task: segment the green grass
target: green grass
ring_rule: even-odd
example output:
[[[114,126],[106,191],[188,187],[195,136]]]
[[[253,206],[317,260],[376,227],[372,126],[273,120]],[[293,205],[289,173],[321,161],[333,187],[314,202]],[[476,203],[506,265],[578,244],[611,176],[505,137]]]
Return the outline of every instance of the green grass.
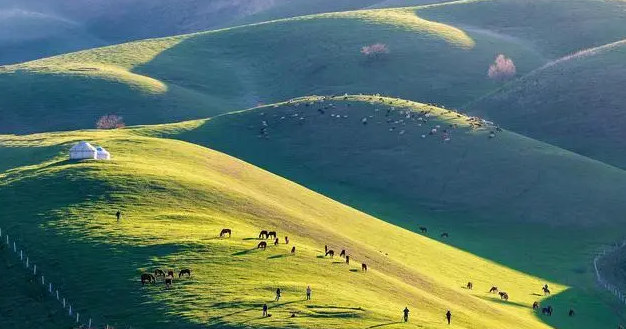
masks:
[[[453,328],[547,328],[528,306],[535,300],[544,298],[534,296],[544,282],[549,281],[556,296],[547,301],[561,311],[577,302],[591,312],[573,322],[562,312],[549,320],[566,328],[582,328],[591,324],[612,325],[617,320],[600,305],[587,305],[593,301],[568,296],[574,288],[517,271],[384,222],[227,155],[185,142],[138,135],[172,133],[172,128],[148,127],[136,129],[109,131],[88,131],[0,137],[0,157],[14,159],[1,173],[0,200],[3,211],[0,220],[4,232],[10,231],[46,276],[72,300],[75,310],[97,322],[144,328],[255,327],[270,328],[361,328],[374,326],[444,328],[443,314],[450,308],[454,314]],[[193,272],[192,279],[175,280],[174,289],[165,290],[161,284],[142,288],[138,280],[140,273],[157,267],[178,269],[189,266]],[[68,163],[65,152],[77,140],[87,140],[106,147],[113,155],[113,160],[106,162],[85,161]],[[255,250],[257,232],[262,229],[277,229],[281,238],[287,234],[298,249],[295,256],[288,254],[289,246],[270,247],[264,252]],[[49,299],[44,298],[29,304],[10,303],[14,311],[3,323],[20,323],[40,316],[27,312],[50,307]],[[346,247],[353,260],[350,266],[319,257],[324,243],[337,250]],[[494,283],[512,296],[510,303],[502,303],[485,291]],[[403,308],[408,305],[413,312],[409,325],[397,325]],[[18,287],[25,276],[17,274],[5,278],[7,284]],[[267,302],[274,317],[267,319],[260,318],[260,306]],[[234,233],[232,238],[221,239],[216,236],[222,227],[231,227]],[[280,303],[271,302],[275,287],[282,287],[284,295]],[[303,301],[306,285],[313,287],[313,302]],[[17,153],[37,152],[26,161],[15,160]],[[120,208],[124,215],[121,224],[115,223],[114,212]],[[367,274],[357,270],[363,260],[371,267]],[[461,287],[470,279],[476,288],[471,292]],[[44,322],[37,328],[56,328],[58,323]],[[291,311],[300,312],[296,318],[288,317]],[[194,124],[188,124],[175,129],[189,129]],[[0,254],[9,261],[15,255]]]
[[[123,116],[128,124],[152,124],[207,117],[234,110],[273,102],[300,95],[345,92],[384,93],[458,106],[496,89],[499,85],[484,76],[496,53],[519,54],[518,67],[520,73],[528,72],[544,63],[543,59],[527,48],[516,43],[483,35],[472,35],[452,26],[425,20],[415,15],[414,9],[386,9],[375,11],[361,11],[316,15],[170,38],[149,40],[85,51],[2,68],[0,74],[0,131],[7,133],[24,133],[85,128],[91,128],[100,116],[111,113]],[[378,60],[367,59],[360,52],[361,46],[384,41],[392,52]]]
[[[626,158],[623,152],[615,152],[621,147],[626,136],[622,128],[624,124],[624,97],[620,86],[624,84],[626,68],[622,61],[626,53],[626,47],[623,41],[599,49],[590,51],[539,70],[507,85],[501,90],[477,101],[470,106],[471,111],[487,115],[498,120],[511,129],[528,136],[546,141],[550,143],[622,168],[626,168]]]
[[[420,137],[435,125],[448,125],[451,120],[462,120],[451,114],[442,114],[443,123],[437,120],[420,127],[414,122],[394,125],[398,128],[391,133],[384,116],[389,105],[378,104],[376,97],[371,105],[368,96],[346,100],[336,99],[327,102],[336,104],[338,108],[321,115],[314,107],[282,105],[276,108],[272,106],[222,116],[208,120],[190,122],[177,129],[173,125],[165,135],[210,147],[242,159],[396,225],[416,232],[420,226],[429,226],[434,236],[445,230],[453,236],[447,243],[515,269],[576,287],[571,293],[574,299],[612,301],[596,289],[593,269],[590,262],[594,254],[602,245],[620,240],[624,235],[622,214],[625,210],[620,196],[624,194],[625,173],[621,170],[582,156],[506,131],[489,140],[487,131],[453,130],[451,143],[444,144],[440,137]],[[394,99],[396,109],[422,110],[424,105]],[[263,120],[269,121],[268,140],[258,137]],[[374,115],[367,127],[361,124],[361,117]],[[339,113],[349,118],[330,117],[330,113]],[[401,120],[401,115],[395,114],[392,121]],[[306,119],[301,126],[298,121],[303,115]],[[148,129],[145,134],[160,134]]]

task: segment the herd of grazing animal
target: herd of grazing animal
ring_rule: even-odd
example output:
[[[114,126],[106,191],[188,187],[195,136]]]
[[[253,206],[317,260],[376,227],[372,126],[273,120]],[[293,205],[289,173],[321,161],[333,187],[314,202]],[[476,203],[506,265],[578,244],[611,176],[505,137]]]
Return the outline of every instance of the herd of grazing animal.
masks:
[[[170,288],[172,285],[174,277],[174,270],[168,270],[167,275],[163,270],[159,269],[155,269],[154,274],[150,273],[145,273],[141,274],[141,284],[143,285],[147,283],[156,283],[158,277],[162,277],[166,286],[166,288]],[[187,277],[191,277],[191,269],[183,269],[179,271],[178,277],[179,279],[186,275]]]

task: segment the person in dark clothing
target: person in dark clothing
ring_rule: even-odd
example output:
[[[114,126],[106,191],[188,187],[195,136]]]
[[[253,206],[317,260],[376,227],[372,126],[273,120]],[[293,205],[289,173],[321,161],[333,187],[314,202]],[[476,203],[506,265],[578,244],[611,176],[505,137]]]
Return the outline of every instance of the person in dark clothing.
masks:
[[[276,292],[276,296],[275,300],[278,301],[279,301],[279,300],[281,296],[281,292],[280,288],[277,288]]]
[[[307,286],[306,293],[306,300],[311,300],[311,294],[312,290],[311,290],[310,286]]]
[[[266,317],[268,314],[268,308],[267,304],[264,304],[263,307],[263,317]]]
[[[410,312],[408,308],[409,307],[405,307],[404,311],[403,309],[404,318],[404,322],[408,322],[409,312]]]
[[[119,223],[121,218],[121,213],[122,212],[118,211],[116,213],[117,222]]]
[[[452,315],[449,309],[446,314],[446,318],[449,325],[451,322],[451,317]]]

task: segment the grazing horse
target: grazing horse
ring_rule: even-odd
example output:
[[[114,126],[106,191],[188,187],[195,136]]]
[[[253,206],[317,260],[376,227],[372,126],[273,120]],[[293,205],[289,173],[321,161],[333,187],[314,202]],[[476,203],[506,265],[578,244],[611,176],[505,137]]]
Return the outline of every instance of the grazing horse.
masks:
[[[261,249],[265,250],[267,246],[267,243],[264,241],[262,241],[258,244],[257,249]]]
[[[499,292],[500,298],[504,300],[507,300],[508,302],[509,297],[507,293],[505,292]]]
[[[184,269],[179,272],[179,279],[182,275],[187,274],[188,277],[190,277],[191,273],[190,269]]]
[[[367,271],[368,269],[367,264],[363,263],[362,266],[362,271]]]
[[[539,309],[540,307],[540,303],[536,301],[533,303],[533,310],[535,309]]]
[[[227,234],[228,234],[230,238],[232,233],[231,229],[225,228],[223,229],[222,229],[220,233],[220,237],[222,237],[226,235]]]
[[[496,293],[498,292],[498,288],[496,286],[492,286],[490,290],[489,289],[489,293]]]
[[[160,276],[165,277],[166,273],[165,275],[165,272],[159,269],[155,269],[154,274],[154,276]]]
[[[268,231],[264,230],[262,230],[259,235],[259,239],[263,238],[267,239],[268,237]]]
[[[325,256],[331,255],[330,256],[332,259],[334,256],[334,250],[328,250],[325,254]]]
[[[473,288],[473,284],[472,282],[468,282],[466,287],[468,288],[466,289],[472,290]]]
[[[546,307],[542,308],[542,315],[545,315],[552,316],[553,310],[551,306]]]
[[[346,252],[345,249],[342,249],[341,253],[340,251],[340,257],[342,257],[342,258],[346,256]]]
[[[274,242],[274,244],[275,246],[279,244],[279,240],[277,237]]]
[[[350,256],[348,255],[347,254],[345,260],[346,258],[346,264],[350,265],[349,264],[350,260]]]
[[[441,234],[440,237],[443,238],[448,238],[449,236],[449,234],[445,232]]]
[[[572,309],[570,309],[568,315],[571,317],[575,316],[575,311]]]
[[[546,287],[544,286],[542,289],[544,293],[544,295],[550,295],[550,290]]]
[[[291,254],[295,254],[296,250],[296,249],[295,245],[293,248],[292,246],[291,253]]]
[[[427,228],[425,227],[421,227],[419,228],[422,233],[427,233]]]
[[[146,282],[150,283],[152,283],[156,282],[156,280],[154,276],[152,274],[148,273],[145,273],[141,275],[141,282],[143,286]]]
[[[267,237],[270,238],[270,237],[277,238],[277,233],[275,231],[271,231],[267,233]]]

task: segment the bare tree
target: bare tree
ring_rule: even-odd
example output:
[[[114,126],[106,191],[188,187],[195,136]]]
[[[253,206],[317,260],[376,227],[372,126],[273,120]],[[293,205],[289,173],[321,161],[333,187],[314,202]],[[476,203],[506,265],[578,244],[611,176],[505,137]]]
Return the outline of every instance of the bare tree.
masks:
[[[494,80],[498,80],[502,81],[512,79],[516,74],[516,67],[512,59],[508,58],[503,54],[499,54],[496,58],[493,64],[490,65],[488,72],[488,77]]]
[[[97,120],[96,125],[97,129],[112,129],[121,128],[125,126],[125,124],[122,117],[121,116],[113,115],[107,115],[103,116]]]
[[[390,51],[386,44],[380,43],[370,45],[361,47],[361,53],[368,57],[372,57],[377,58],[383,54],[387,54],[391,52]]]

